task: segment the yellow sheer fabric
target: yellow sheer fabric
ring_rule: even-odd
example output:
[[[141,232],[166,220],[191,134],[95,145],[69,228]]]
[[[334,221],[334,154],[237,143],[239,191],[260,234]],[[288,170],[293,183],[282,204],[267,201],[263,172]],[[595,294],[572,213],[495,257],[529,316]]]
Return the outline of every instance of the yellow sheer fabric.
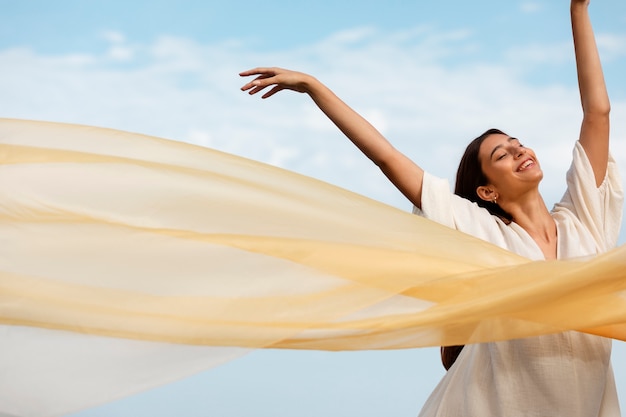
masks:
[[[532,262],[472,237],[336,187],[274,167],[200,147],[125,132],[82,126],[0,119],[0,324],[13,329],[41,329],[46,336],[60,330],[69,334],[161,343],[221,347],[345,350],[402,348],[471,343],[524,337],[573,329],[626,341],[626,246],[591,260]]]

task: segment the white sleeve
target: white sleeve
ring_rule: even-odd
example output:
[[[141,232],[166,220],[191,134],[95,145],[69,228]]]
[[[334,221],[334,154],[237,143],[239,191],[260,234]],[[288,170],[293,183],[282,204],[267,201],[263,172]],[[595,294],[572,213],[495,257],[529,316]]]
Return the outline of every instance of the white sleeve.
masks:
[[[601,185],[596,187],[593,169],[581,144],[577,141],[573,152],[573,162],[567,173],[567,190],[559,203],[555,205],[553,212],[557,215],[565,215],[570,214],[577,218],[592,236],[599,251],[604,252],[614,247],[617,242],[621,225],[623,197],[623,191],[620,176],[614,159],[610,155],[606,175]]]
[[[490,214],[487,210],[468,200],[452,193],[448,181],[431,175],[425,171],[422,188],[421,208],[414,207],[412,212],[430,220],[490,242],[505,247],[502,232],[503,222],[498,218]]]

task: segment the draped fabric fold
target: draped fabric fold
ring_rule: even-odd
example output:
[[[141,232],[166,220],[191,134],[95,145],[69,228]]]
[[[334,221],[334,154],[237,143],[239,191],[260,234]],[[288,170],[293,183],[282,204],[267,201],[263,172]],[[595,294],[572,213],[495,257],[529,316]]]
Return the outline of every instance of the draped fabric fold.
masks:
[[[100,403],[205,369],[255,348],[319,349],[326,350],[389,349],[484,342],[575,330],[626,340],[626,246],[592,259],[533,262],[467,235],[322,182],[267,165],[196,146],[107,129],[0,118],[0,370],[0,415],[55,415]],[[82,395],[66,394],[69,386],[81,386]]]

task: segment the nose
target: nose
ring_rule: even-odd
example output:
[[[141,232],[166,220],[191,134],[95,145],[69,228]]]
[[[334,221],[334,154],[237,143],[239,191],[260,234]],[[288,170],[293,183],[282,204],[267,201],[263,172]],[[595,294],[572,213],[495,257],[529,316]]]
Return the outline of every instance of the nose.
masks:
[[[525,155],[526,153],[526,149],[523,147],[517,147],[515,151],[515,157],[518,158],[519,158]]]

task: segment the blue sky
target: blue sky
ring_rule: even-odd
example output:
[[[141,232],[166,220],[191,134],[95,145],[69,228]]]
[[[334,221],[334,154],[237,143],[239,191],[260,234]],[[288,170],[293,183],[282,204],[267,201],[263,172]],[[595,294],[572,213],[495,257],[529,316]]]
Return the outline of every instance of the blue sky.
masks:
[[[344,139],[305,96],[286,92],[265,102],[240,92],[239,71],[255,66],[276,65],[313,73],[376,125],[399,148],[435,175],[451,178],[465,143],[489,127],[500,127],[536,149],[546,175],[541,189],[549,205],[557,201],[564,189],[563,178],[581,122],[569,22],[569,3],[565,1],[338,1],[334,0],[302,1],[17,1],[0,0],[0,115],[9,117],[79,123],[127,130],[199,144],[259,160],[317,177],[409,211],[410,207],[379,172]],[[272,416],[415,415],[443,373],[436,348],[385,352],[320,352],[258,351],[220,367],[173,384],[76,414],[75,417],[170,416]],[[621,0],[593,1],[590,7],[612,102],[612,148],[624,176],[626,166],[626,2]],[[622,404],[626,404],[626,350],[623,343],[614,343],[614,362]],[[623,227],[620,242],[626,241]]]

